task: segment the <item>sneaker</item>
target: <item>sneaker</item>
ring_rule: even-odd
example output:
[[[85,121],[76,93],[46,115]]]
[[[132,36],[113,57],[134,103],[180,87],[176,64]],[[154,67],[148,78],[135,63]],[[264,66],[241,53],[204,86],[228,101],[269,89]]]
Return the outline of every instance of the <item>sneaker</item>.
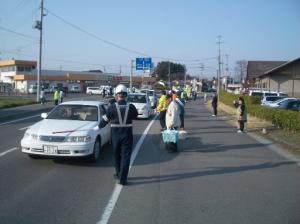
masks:
[[[213,114],[212,116],[215,117],[213,116],[217,116]]]
[[[242,131],[240,130],[238,130],[237,133],[242,133]]]

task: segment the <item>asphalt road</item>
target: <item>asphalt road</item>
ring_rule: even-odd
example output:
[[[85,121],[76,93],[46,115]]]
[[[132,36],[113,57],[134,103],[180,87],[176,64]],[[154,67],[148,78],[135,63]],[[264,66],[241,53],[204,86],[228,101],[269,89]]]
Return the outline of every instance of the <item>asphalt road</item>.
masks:
[[[135,160],[129,176],[129,185],[121,189],[116,205],[111,208],[111,215],[108,223],[210,223],[240,223],[300,224],[300,170],[299,163],[288,159],[279,155],[272,150],[273,146],[260,143],[247,134],[240,134],[221,117],[211,117],[211,113],[206,108],[201,101],[187,103],[186,109],[186,129],[189,134],[188,139],[180,142],[180,153],[169,153],[164,150],[164,146],[160,138],[160,131],[159,122],[155,121],[148,133]],[[92,164],[76,159],[44,159],[34,160],[19,151],[20,141],[25,130],[23,128],[32,124],[41,118],[34,118],[0,126],[0,154],[10,149],[19,148],[0,157],[0,223],[95,223],[99,222],[115,188],[116,183],[112,176],[114,172],[112,152],[110,146],[106,146],[101,153],[101,158],[98,163]],[[134,124],[134,145],[138,141],[150,121],[146,120],[136,120]]]

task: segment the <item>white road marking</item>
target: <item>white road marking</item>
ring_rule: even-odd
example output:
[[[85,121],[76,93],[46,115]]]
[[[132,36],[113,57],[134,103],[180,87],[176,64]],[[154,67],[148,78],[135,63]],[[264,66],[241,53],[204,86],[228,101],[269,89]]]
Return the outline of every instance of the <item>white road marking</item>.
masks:
[[[24,127],[17,130],[22,131],[29,128],[30,127],[31,127],[31,125],[26,127]]]
[[[0,157],[4,156],[5,155],[18,149],[19,148],[15,147],[13,148],[12,148],[4,152],[0,153]]]
[[[33,116],[27,117],[15,120],[10,121],[8,122],[0,123],[0,126],[12,123],[24,120],[30,119],[35,117],[39,117],[41,115],[35,115]]]
[[[109,201],[105,208],[101,218],[97,223],[98,224],[107,224],[111,215],[116,204],[120,194],[123,187],[122,185],[116,184],[115,185],[115,186]],[[131,169],[135,159],[147,134],[154,122],[158,115],[156,115],[148,125],[146,129],[144,131],[142,135],[136,145],[134,149],[132,154],[131,159],[129,170]]]

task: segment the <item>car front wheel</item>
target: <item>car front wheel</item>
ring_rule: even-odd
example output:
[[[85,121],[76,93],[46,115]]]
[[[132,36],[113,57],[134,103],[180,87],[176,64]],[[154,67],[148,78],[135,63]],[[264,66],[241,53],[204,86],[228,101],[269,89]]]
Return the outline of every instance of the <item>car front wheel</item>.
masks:
[[[97,162],[98,158],[99,159],[101,144],[99,137],[98,137],[95,142],[94,145],[93,149],[93,153],[89,156],[89,161],[92,162]]]

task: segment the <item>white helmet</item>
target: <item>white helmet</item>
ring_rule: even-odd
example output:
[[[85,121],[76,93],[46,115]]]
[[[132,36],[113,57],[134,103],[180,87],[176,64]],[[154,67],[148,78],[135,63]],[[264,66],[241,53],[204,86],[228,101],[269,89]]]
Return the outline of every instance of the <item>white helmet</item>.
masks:
[[[116,87],[115,93],[116,95],[122,93],[126,95],[127,93],[127,87],[125,85],[121,84],[120,84]]]

